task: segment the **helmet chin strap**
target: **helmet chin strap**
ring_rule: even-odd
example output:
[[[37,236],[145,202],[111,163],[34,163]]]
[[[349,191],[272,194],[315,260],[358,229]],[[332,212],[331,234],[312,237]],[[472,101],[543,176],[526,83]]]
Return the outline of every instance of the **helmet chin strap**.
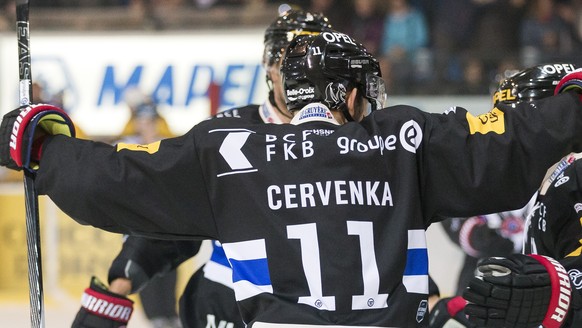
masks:
[[[267,85],[269,90],[268,97],[269,101],[274,108],[276,109],[279,114],[286,118],[291,119],[293,118],[293,113],[286,109],[280,109],[275,99],[272,80],[268,74],[265,75],[266,83]]]
[[[274,94],[274,91],[271,89],[269,92],[269,100],[272,105],[277,111],[282,116],[290,119],[293,118],[293,114],[289,111],[286,109],[284,110],[280,109],[276,102]]]

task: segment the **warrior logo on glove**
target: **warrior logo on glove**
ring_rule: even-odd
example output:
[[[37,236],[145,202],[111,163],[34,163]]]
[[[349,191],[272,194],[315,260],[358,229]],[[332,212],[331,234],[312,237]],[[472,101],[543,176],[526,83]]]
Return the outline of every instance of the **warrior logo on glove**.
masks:
[[[23,106],[4,115],[0,129],[2,136],[0,144],[0,165],[6,166],[12,169],[19,170],[23,168],[33,172],[38,168],[38,164],[42,150],[42,144],[47,136],[60,134],[72,137],[75,137],[75,129],[71,120],[63,110],[55,106],[43,104]]]

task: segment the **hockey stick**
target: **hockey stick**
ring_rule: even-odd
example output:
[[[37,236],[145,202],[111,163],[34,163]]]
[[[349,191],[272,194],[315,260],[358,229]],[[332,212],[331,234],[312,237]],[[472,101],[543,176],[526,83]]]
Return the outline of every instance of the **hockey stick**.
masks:
[[[34,177],[32,173],[24,169],[24,184],[26,215],[27,245],[28,257],[28,273],[30,304],[31,328],[41,328],[45,326],[42,274],[41,250],[38,199],[38,195],[34,185]],[[16,24],[18,47],[19,79],[19,98],[20,106],[29,105],[32,100],[32,87],[31,64],[29,18],[29,0],[16,0]]]

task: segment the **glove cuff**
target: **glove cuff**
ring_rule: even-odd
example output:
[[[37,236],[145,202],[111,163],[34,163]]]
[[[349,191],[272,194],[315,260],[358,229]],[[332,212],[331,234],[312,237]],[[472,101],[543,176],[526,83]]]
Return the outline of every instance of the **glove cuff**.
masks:
[[[23,143],[17,140],[24,140],[24,134],[31,122],[34,129],[36,126],[44,116],[51,115],[59,117],[68,127],[71,136],[74,137],[75,131],[72,121],[64,111],[57,107],[50,105],[42,104],[26,106],[19,114],[12,129],[10,139],[10,155],[18,167],[28,166],[31,158],[23,158],[22,154],[23,152]],[[31,140],[28,144],[31,148],[34,135],[34,130],[29,132]]]
[[[570,303],[572,292],[568,273],[564,267],[556,260],[550,257],[533,254],[528,255],[535,259],[543,265],[549,274],[552,290],[547,312],[542,324],[544,328],[559,328],[564,322],[567,316],[570,307]]]
[[[447,308],[448,312],[452,317],[456,316],[459,312],[463,311],[467,303],[467,301],[461,296],[456,296],[449,300],[447,304]]]
[[[88,312],[100,317],[127,324],[133,312],[133,301],[120,295],[117,295],[104,289],[99,281],[94,277],[91,282],[91,286],[84,291],[81,302],[82,307]]]

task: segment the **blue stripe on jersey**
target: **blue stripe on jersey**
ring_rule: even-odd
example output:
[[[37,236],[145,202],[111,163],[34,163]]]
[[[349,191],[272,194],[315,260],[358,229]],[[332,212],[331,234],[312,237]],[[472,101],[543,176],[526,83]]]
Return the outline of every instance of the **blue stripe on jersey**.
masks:
[[[230,264],[222,247],[218,245],[217,246],[218,241],[214,241],[212,242],[213,250],[210,259],[210,261],[215,262],[221,265],[228,267],[230,267]]]
[[[237,283],[236,282],[244,280],[248,281],[253,284],[260,286],[271,285],[271,283],[268,266],[268,262],[266,258],[261,259],[243,260],[237,260],[231,258],[230,260],[233,270],[233,282]]]
[[[428,275],[428,254],[426,248],[416,248],[414,249],[407,249],[407,261],[406,266],[404,271],[404,275]]]

